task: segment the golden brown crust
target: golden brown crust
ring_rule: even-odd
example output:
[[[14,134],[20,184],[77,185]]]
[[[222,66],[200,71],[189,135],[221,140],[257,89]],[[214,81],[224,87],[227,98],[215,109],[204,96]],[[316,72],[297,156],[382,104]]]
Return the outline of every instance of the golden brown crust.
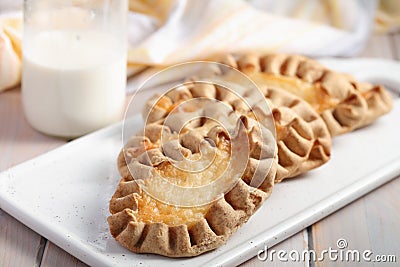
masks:
[[[259,56],[251,54],[236,56],[228,55],[222,62],[240,70],[252,77],[253,73],[259,73],[270,74],[276,77],[292,78],[307,84],[319,90],[322,97],[329,100],[328,104],[320,106],[314,105],[314,107],[325,121],[332,136],[334,136],[345,133],[369,124],[384,114],[388,113],[392,107],[392,99],[383,86],[376,86],[369,84],[362,84],[356,81],[348,75],[341,74],[328,69],[312,59],[297,55],[271,54]],[[263,83],[268,84],[268,77],[264,82],[259,80],[255,82],[262,87]],[[278,86],[274,87],[277,89],[283,89]]]
[[[327,127],[324,122],[315,110],[306,102],[296,96],[281,90],[264,88],[262,91],[271,108],[274,119],[277,132],[276,140],[278,145],[278,154],[279,162],[275,182],[279,182],[286,178],[294,177],[300,174],[320,166],[325,163],[330,159],[331,138]],[[196,97],[208,97],[222,101],[230,105],[236,111],[243,114],[248,114],[249,110],[249,106],[243,105],[244,101],[236,97],[231,93],[220,87],[208,84],[204,90],[199,90],[197,84]],[[184,92],[184,100],[195,98],[192,92],[196,84],[187,83],[181,92]],[[164,116],[154,115],[158,118],[158,122],[163,122],[162,118],[168,115],[164,110],[161,112]],[[248,173],[255,174],[251,171],[253,168],[251,159],[246,170]],[[289,62],[287,73],[291,72],[293,68],[293,64]],[[253,158],[259,159],[259,156],[252,147]],[[166,100],[174,106],[175,102],[173,99]],[[248,103],[255,102],[250,99],[245,98]],[[253,110],[258,110],[257,105],[253,105]],[[150,99],[149,103],[155,102]],[[258,142],[252,142],[254,145]],[[246,95],[245,91],[242,95]]]
[[[331,138],[328,129],[318,114],[304,101],[295,96],[280,90],[270,89],[266,89],[265,95],[267,99],[271,101],[272,111],[274,118],[277,131],[278,154],[279,164],[275,182],[279,182],[286,178],[294,177],[300,174],[320,166],[330,160]]]
[[[137,199],[141,193],[139,186],[130,176],[122,178],[115,193],[110,202],[110,209],[111,215],[108,219],[111,234],[119,243],[128,249],[137,253],[152,253],[172,257],[188,257],[197,255],[216,248],[223,244],[236,230],[250,218],[268,196],[268,194],[260,190],[254,189],[241,180],[237,183],[235,187],[222,198],[212,204],[204,218],[189,226],[185,225],[171,226],[161,222],[147,223],[137,221],[135,212],[137,208]]]
[[[330,136],[326,126],[317,113],[304,101],[288,93],[278,90],[268,89],[263,92],[270,105],[277,130],[277,141],[263,143],[264,138],[270,141],[271,137],[264,127],[268,124],[266,119],[259,117],[262,127],[258,126],[249,109],[233,94],[217,86],[209,85],[199,85],[188,83],[176,92],[171,92],[160,99],[148,101],[147,108],[150,112],[144,132],[145,137],[134,136],[120,153],[118,160],[118,167],[123,177],[110,203],[111,215],[108,220],[112,235],[125,247],[137,253],[153,253],[173,257],[187,257],[197,255],[220,246],[244,223],[249,219],[271,193],[274,183],[299,174],[319,166],[330,158]],[[180,158],[173,152],[179,150],[186,154],[197,153],[202,140],[207,137],[217,144],[228,137],[226,131],[210,122],[193,121],[185,126],[184,134],[177,143],[169,142],[165,149],[153,149],[152,144],[158,140],[161,132],[168,134],[179,131],[183,121],[187,121],[188,116],[206,111],[206,113],[216,113],[221,120],[230,120],[229,114],[219,114],[218,108],[197,106],[185,106],[181,111],[172,114],[173,120],[168,122],[166,118],[178,103],[196,97],[206,97],[222,101],[238,113],[247,133],[249,140],[250,157],[241,179],[225,196],[212,204],[203,218],[190,225],[169,225],[158,222],[146,223],[137,218],[138,200],[142,192],[131,176],[145,176],[153,166],[158,165],[165,160],[164,155],[178,160]],[[132,163],[142,166],[141,169],[134,168],[134,174],[129,173],[127,165]],[[253,103],[254,111],[259,107],[249,94],[247,98],[248,103]],[[278,146],[278,156],[270,153],[274,146]],[[258,189],[251,186],[255,179],[258,183]],[[153,152],[147,154],[143,156],[145,150]]]
[[[180,121],[186,121],[185,114],[174,114],[175,118],[171,123],[163,119],[171,109],[167,106],[162,106],[161,111],[156,110],[151,117],[156,122],[148,123],[143,132],[145,136],[133,136],[121,152],[118,158],[118,165],[122,178],[110,202],[110,209],[111,215],[108,219],[111,235],[123,246],[136,253],[152,253],[172,257],[187,257],[194,256],[219,247],[243,224],[252,216],[265,200],[271,194],[277,169],[277,163],[276,142],[266,129],[258,129],[254,120],[244,116],[237,117],[243,122],[235,125],[243,125],[242,131],[251,138],[250,142],[256,147],[260,144],[264,145],[257,148],[257,152],[249,164],[251,170],[247,170],[232,189],[216,201],[211,203],[203,218],[189,224],[169,225],[163,222],[144,222],[138,214],[140,208],[139,199],[144,193],[133,177],[140,179],[146,177],[151,169],[162,164],[168,158],[175,160],[182,160],[175,151],[181,151],[184,156],[199,152],[198,148],[206,137],[212,140],[217,147],[223,141],[233,142],[228,136],[227,132],[211,122],[187,124],[182,138],[179,142],[175,139],[170,139],[159,148],[160,132],[168,134],[174,133],[179,127],[175,124]],[[182,99],[179,94],[175,93],[162,100],[172,105]],[[255,172],[261,177],[259,190],[251,185],[253,176]],[[215,116],[229,116],[215,108],[208,106],[207,112],[216,112]],[[260,143],[261,133],[266,140]],[[172,211],[185,208],[174,207]],[[185,97],[188,91],[183,90]],[[130,164],[130,173],[127,165]],[[160,116],[157,112],[164,114]]]

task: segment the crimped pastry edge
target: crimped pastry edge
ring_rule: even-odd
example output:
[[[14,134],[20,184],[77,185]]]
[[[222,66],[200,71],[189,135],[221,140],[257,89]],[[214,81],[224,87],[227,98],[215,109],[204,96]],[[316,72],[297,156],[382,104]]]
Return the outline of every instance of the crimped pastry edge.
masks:
[[[284,139],[277,138],[279,164],[275,180],[275,182],[279,182],[284,179],[294,177],[300,174],[320,166],[325,163],[330,159],[331,137],[327,126],[315,110],[305,101],[294,95],[282,90],[269,88],[264,88],[262,91],[269,104],[273,114],[282,114],[289,115],[290,118],[277,123],[277,118],[275,118],[275,128],[280,127],[284,127],[287,134]],[[194,86],[190,83],[186,83],[181,89],[182,96],[173,95],[169,101],[173,104],[181,99],[187,100],[196,97],[207,97],[217,99],[233,106],[236,100],[229,94],[224,94],[220,92],[221,88],[209,84]],[[156,123],[162,123],[168,112],[160,111],[160,114],[152,115],[152,117],[157,117]],[[149,100],[149,103],[153,104],[153,100]],[[203,91],[198,89],[204,87]],[[237,106],[232,108],[237,110]]]
[[[172,257],[188,257],[195,256],[218,247],[222,244],[243,224],[253,215],[267,197],[271,194],[277,169],[277,154],[272,155],[272,166],[259,189],[254,188],[241,179],[237,183],[224,197],[212,203],[204,218],[189,226],[185,225],[171,226],[164,223],[145,223],[136,220],[135,213],[137,206],[137,197],[141,192],[140,188],[131,176],[127,165],[131,159],[125,157],[124,149],[134,148],[133,151],[138,152],[135,157],[140,158],[141,150],[136,150],[135,145],[140,146],[150,142],[151,137],[135,136],[128,143],[128,147],[124,148],[119,155],[117,162],[119,171],[123,177],[120,182],[117,189],[110,202],[110,209],[111,215],[108,219],[111,234],[123,246],[137,253],[152,253]],[[252,168],[242,176],[251,175]],[[146,132],[156,135],[155,131],[145,131]],[[154,123],[149,125],[153,129]],[[247,130],[248,135],[252,128]],[[158,127],[159,131],[163,129]]]
[[[266,98],[271,102],[272,112],[274,116],[276,128],[284,127],[285,136],[281,136],[277,132],[278,156],[279,162],[275,182],[279,182],[287,178],[292,178],[322,165],[330,159],[331,147],[331,137],[325,124],[318,114],[312,108],[308,103],[289,93],[275,89],[266,89],[265,94]]]
[[[338,73],[330,70],[314,60],[301,55],[272,54],[258,55],[249,53],[241,55],[227,55],[221,61],[226,64],[245,72],[261,72],[297,78],[309,83],[314,84],[318,83],[322,85],[327,93],[339,103],[333,108],[323,110],[320,114],[326,124],[332,136],[335,136],[346,133],[365,126],[371,123],[379,117],[389,112],[392,108],[392,99],[390,95],[384,87],[380,85],[374,85],[367,83],[361,83],[357,81],[349,75]]]
[[[108,222],[112,236],[124,247],[136,253],[150,253],[162,255],[170,257],[188,257],[195,256],[216,248],[225,243],[230,236],[243,224],[251,217],[269,195],[269,194],[258,189],[254,189],[241,180],[236,185],[232,190],[225,194],[225,196],[214,203],[210,207],[204,218],[196,222],[190,226],[185,225],[169,226],[164,223],[147,223],[136,221],[134,208],[135,196],[139,187],[132,185],[132,183],[136,183],[131,177],[125,176],[121,180],[115,193],[110,202],[110,211],[112,215],[108,217]]]

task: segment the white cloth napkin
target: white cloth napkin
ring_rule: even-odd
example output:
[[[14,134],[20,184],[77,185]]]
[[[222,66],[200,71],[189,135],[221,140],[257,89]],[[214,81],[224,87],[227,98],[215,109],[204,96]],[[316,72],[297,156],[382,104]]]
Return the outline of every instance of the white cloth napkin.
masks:
[[[129,29],[128,73],[131,75],[145,68],[152,67],[156,69],[177,63],[194,60],[212,60],[221,54],[237,52],[275,52],[298,53],[313,56],[351,56],[358,52],[370,32],[372,18],[376,3],[372,1],[359,0],[355,1],[337,0],[320,1],[316,0],[287,1],[255,0],[160,0],[153,6],[151,1],[130,0]],[[0,55],[4,55],[0,64],[0,91],[16,84],[14,80],[20,78],[20,53],[12,50],[20,39],[10,37],[4,22],[10,19],[1,14],[8,8],[13,10],[21,6],[22,1],[4,0],[0,2],[0,42],[4,42],[6,46],[0,46]],[[327,7],[333,10],[328,11],[323,3],[330,3]],[[321,16],[321,9],[326,11]],[[19,32],[20,28],[12,30]]]
[[[19,84],[21,77],[21,57],[22,23],[22,18],[17,14],[11,13],[13,14],[0,15],[0,92],[3,90],[14,87]]]
[[[337,55],[344,56],[353,55],[360,47],[370,29],[371,23],[367,23],[372,17],[369,10],[356,1],[340,1],[344,4],[348,3],[345,9],[358,21],[357,26],[350,30],[344,30],[316,23],[310,21],[279,16],[260,10],[242,0],[216,0],[202,1],[182,0],[177,2],[169,18],[163,25],[141,40],[132,43],[129,53],[129,61],[147,65],[167,65],[195,59],[208,59],[219,53],[255,51],[264,52],[281,52],[298,53],[316,56],[330,56]],[[138,20],[138,24],[144,23],[142,18]],[[354,24],[354,19],[346,24]]]

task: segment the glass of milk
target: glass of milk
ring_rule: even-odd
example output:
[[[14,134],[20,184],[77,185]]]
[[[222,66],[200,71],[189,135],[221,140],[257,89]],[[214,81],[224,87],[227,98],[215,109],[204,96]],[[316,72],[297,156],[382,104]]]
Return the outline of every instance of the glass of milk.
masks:
[[[25,114],[30,124],[36,129],[46,134],[69,138],[80,136],[115,122],[121,119],[124,104],[126,83],[127,20],[128,4],[127,0],[25,0],[24,5],[23,71],[22,84],[22,97]]]

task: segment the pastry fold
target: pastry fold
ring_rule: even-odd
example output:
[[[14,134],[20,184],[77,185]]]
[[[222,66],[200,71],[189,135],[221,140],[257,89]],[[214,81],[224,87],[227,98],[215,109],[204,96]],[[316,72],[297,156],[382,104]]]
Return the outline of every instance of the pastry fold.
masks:
[[[155,96],[147,102],[143,111],[145,126],[143,130],[129,140],[121,151],[118,158],[118,168],[122,177],[117,189],[110,202],[110,211],[112,215],[108,218],[111,234],[123,246],[137,253],[152,253],[172,257],[187,257],[194,256],[219,247],[243,224],[247,221],[270,195],[275,183],[287,178],[293,177],[322,165],[330,159],[331,137],[327,127],[323,120],[310,104],[298,97],[282,90],[271,88],[262,88],[261,92],[244,87],[234,92],[219,85],[189,81],[161,96]],[[161,202],[140,186],[147,182],[174,196],[185,195],[171,190],[153,178],[155,172],[168,173],[172,164],[179,164],[215,152],[217,161],[220,151],[228,151],[231,159],[243,153],[238,150],[246,146],[247,160],[237,182],[222,197],[203,206],[182,207]],[[219,170],[227,167],[218,160],[216,169],[211,169],[212,175],[219,175]],[[235,142],[240,144],[237,152],[234,147]],[[266,110],[262,108],[263,104],[270,108]],[[227,168],[235,168],[236,163]],[[192,176],[188,174],[186,178],[190,180]],[[206,191],[198,195],[207,195]]]
[[[278,156],[279,164],[275,182],[279,182],[287,178],[292,178],[322,165],[330,159],[331,149],[331,137],[327,128],[320,116],[313,110],[309,104],[295,96],[283,91],[274,89],[265,89],[265,96],[269,101],[272,108],[277,134]]]
[[[272,192],[277,169],[277,152],[274,134],[249,116],[232,114],[232,110],[216,108],[212,102],[207,101],[206,106],[200,107],[196,104],[184,106],[187,110],[183,112],[172,112],[171,106],[184,97],[182,92],[175,92],[151,102],[156,104],[149,111],[149,115],[143,131],[132,137],[125,145],[118,158],[118,167],[122,177],[110,203],[111,215],[108,219],[111,234],[121,245],[136,253],[150,253],[173,257],[186,257],[195,256],[220,246],[243,224],[251,217]],[[179,164],[188,159],[195,159],[215,151],[217,157],[222,150],[230,152],[230,158],[235,161],[235,150],[234,143],[236,139],[241,144],[248,140],[249,155],[237,182],[221,197],[204,206],[182,207],[165,203],[153,198],[142,187],[142,183],[156,183],[153,173],[168,173],[172,164]],[[225,121],[224,127],[208,117],[214,117]],[[198,120],[189,121],[193,115],[200,116]],[[223,168],[222,164],[217,164],[215,171]],[[179,171],[174,171],[174,176],[179,177]],[[231,168],[236,168],[238,164],[233,164]],[[161,183],[153,187],[165,186]],[[201,192],[200,197],[208,192]],[[194,177],[187,174],[188,179]],[[180,194],[166,194],[171,196]],[[168,119],[168,115],[173,117]]]
[[[108,219],[111,234],[121,245],[130,250],[137,253],[149,253],[158,254],[170,257],[186,257],[195,256],[218,247],[224,243],[236,230],[250,218],[261,205],[268,196],[265,192],[252,188],[241,179],[234,188],[223,197],[211,205],[204,217],[198,220],[189,226],[185,224],[171,226],[162,222],[147,222],[139,221],[136,216],[137,206],[137,200],[140,196],[141,192],[139,187],[131,176],[125,176],[121,180],[115,193],[110,203],[110,211],[112,214]]]
[[[330,70],[314,60],[306,57],[297,55],[275,54],[259,55],[251,54],[237,55],[228,55],[221,60],[224,63],[238,69],[250,77],[263,90],[270,88],[285,90],[307,101],[320,115],[324,120],[332,136],[343,134],[367,125],[371,123],[379,117],[389,112],[392,108],[392,99],[390,95],[383,86],[366,83],[361,83],[357,81],[351,76]]]
[[[328,129],[324,121],[314,109],[305,101],[294,95],[282,90],[264,87],[261,91],[265,99],[258,99],[258,94],[255,96],[252,90],[241,92],[243,98],[237,97],[233,93],[218,85],[206,84],[200,84],[193,82],[187,82],[184,86],[180,87],[178,91],[165,95],[161,98],[155,97],[147,102],[143,118],[149,122],[154,123],[163,123],[165,118],[176,104],[198,98],[211,98],[222,102],[232,107],[236,113],[250,116],[254,113],[260,114],[257,119],[262,123],[268,124],[269,120],[263,118],[263,111],[259,108],[262,101],[266,101],[270,107],[275,125],[279,164],[277,173],[275,178],[275,182],[279,182],[286,178],[291,178],[320,166],[325,163],[330,159],[331,144],[331,137]],[[154,106],[155,106],[150,113],[147,111]],[[158,104],[155,105],[155,99],[158,99]],[[269,114],[264,114],[265,118]]]

